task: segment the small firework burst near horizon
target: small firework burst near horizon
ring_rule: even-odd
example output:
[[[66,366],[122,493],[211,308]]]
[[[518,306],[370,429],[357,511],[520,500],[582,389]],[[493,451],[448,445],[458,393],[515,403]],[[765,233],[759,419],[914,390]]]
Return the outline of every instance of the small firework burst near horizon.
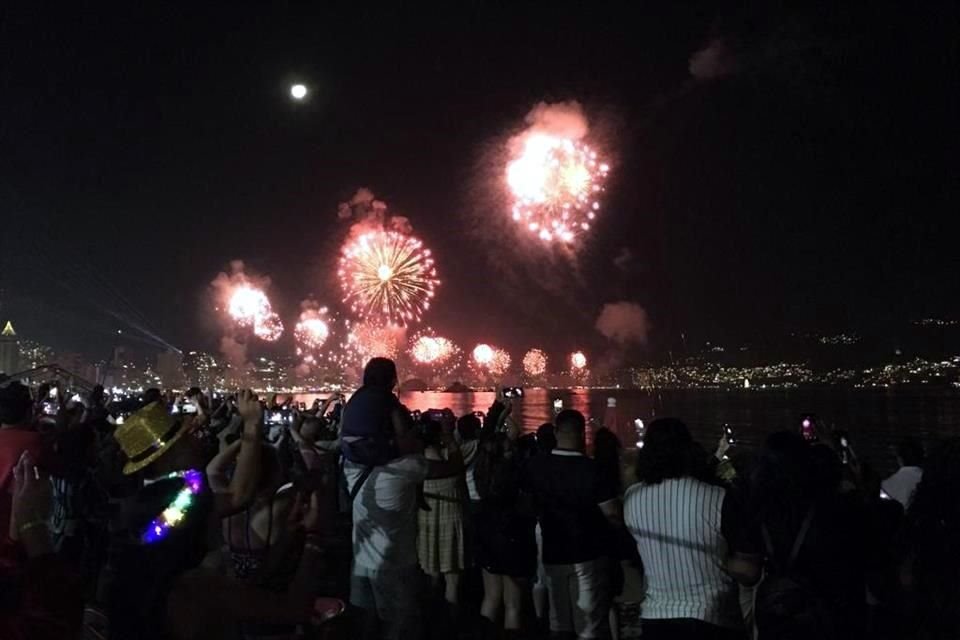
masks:
[[[526,352],[522,360],[523,369],[528,376],[537,377],[545,375],[547,367],[547,356],[541,349],[533,348]]]
[[[227,312],[238,326],[251,328],[256,336],[263,340],[272,342],[277,340],[283,334],[283,324],[279,317],[273,310],[269,299],[263,290],[248,283],[244,283],[237,286],[230,295],[228,301]]]
[[[585,355],[582,351],[574,351],[570,356],[570,360],[571,366],[574,371],[581,371],[586,368],[587,364],[587,359]]]
[[[442,337],[431,335],[422,335],[415,338],[411,345],[410,354],[415,361],[421,364],[432,364],[441,363],[447,359],[453,354],[456,347],[450,340]]]
[[[509,369],[511,362],[510,355],[505,351],[487,344],[478,344],[474,349],[472,353],[472,364],[477,370],[497,376],[503,375]]]
[[[574,139],[541,132],[529,132],[523,139],[516,154],[506,166],[506,181],[514,200],[511,211],[512,220],[545,242],[559,241],[565,244],[573,244],[579,236],[590,230],[600,209],[600,198],[610,168],[589,145]]]
[[[437,335],[429,328],[414,335],[410,342],[409,354],[414,367],[420,372],[432,376],[452,376],[458,371],[462,362],[461,349],[452,341],[444,337]]]
[[[348,240],[341,251],[338,275],[344,295],[343,301],[357,317],[367,322],[404,327],[420,321],[423,313],[429,308],[439,282],[435,265],[430,250],[425,248],[421,240],[396,231],[377,230],[364,232]]]

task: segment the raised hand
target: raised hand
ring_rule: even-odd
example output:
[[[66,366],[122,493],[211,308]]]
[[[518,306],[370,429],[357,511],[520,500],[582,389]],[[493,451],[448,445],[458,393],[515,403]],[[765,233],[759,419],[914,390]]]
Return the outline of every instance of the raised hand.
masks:
[[[252,433],[259,432],[262,425],[263,411],[256,394],[250,390],[241,390],[238,395],[237,400],[238,411],[243,419],[243,428],[245,433]]]

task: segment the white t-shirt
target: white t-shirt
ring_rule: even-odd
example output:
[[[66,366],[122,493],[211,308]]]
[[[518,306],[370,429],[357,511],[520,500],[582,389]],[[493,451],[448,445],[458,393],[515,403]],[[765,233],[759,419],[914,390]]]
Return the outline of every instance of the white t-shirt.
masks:
[[[912,500],[912,496],[915,489],[921,480],[923,473],[921,467],[911,466],[904,466],[881,483],[881,488],[888,496],[902,504],[905,509],[909,507]]]
[[[408,568],[418,563],[417,546],[417,487],[427,478],[428,464],[424,455],[407,455],[392,461],[386,465],[375,467],[363,484],[353,503],[353,547],[355,568],[371,571],[377,571]],[[362,476],[365,466],[346,461],[344,467],[348,491],[352,491],[354,484]]]

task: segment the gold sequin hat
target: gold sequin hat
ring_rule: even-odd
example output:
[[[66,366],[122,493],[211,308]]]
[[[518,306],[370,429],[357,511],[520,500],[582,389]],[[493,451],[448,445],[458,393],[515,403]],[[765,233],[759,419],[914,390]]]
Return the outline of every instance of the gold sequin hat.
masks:
[[[158,401],[149,404],[131,415],[115,429],[113,436],[129,459],[123,469],[123,474],[132,474],[147,466],[166,452],[184,433],[181,422],[169,414],[162,403]]]

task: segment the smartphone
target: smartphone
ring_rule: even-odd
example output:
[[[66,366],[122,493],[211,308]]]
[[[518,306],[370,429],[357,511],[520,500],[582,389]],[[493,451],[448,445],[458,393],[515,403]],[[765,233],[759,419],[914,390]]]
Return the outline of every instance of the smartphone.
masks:
[[[523,398],[524,394],[523,388],[519,387],[503,387],[503,394],[505,398]]]
[[[557,398],[553,400],[553,409],[556,414],[563,410],[563,402],[561,398]]]
[[[637,417],[634,421],[634,425],[637,438],[636,448],[641,449],[644,445],[645,425],[643,420]]]
[[[800,434],[807,443],[817,442],[819,439],[817,434],[816,421],[816,417],[810,413],[806,415],[802,416],[800,426]]]
[[[839,439],[840,449],[840,455],[842,464],[847,465],[850,463],[852,457],[848,439],[845,435],[841,435]]]
[[[271,411],[269,417],[267,421],[270,424],[274,424],[276,425],[283,424],[284,420],[283,413],[278,411]]]
[[[726,439],[727,443],[732,446],[736,444],[736,439],[732,428],[727,424],[723,424],[723,434]]]
[[[59,403],[55,401],[53,402],[48,401],[44,401],[42,408],[43,413],[48,416],[52,416],[57,414],[59,410]]]
[[[59,391],[57,386],[52,386],[49,391],[48,394],[48,398],[52,399],[56,399],[59,395]]]
[[[423,415],[429,420],[439,422],[444,422],[444,411],[436,409],[428,409]]]
[[[191,402],[187,401],[184,401],[181,406],[180,411],[184,414],[197,414],[197,406]]]

